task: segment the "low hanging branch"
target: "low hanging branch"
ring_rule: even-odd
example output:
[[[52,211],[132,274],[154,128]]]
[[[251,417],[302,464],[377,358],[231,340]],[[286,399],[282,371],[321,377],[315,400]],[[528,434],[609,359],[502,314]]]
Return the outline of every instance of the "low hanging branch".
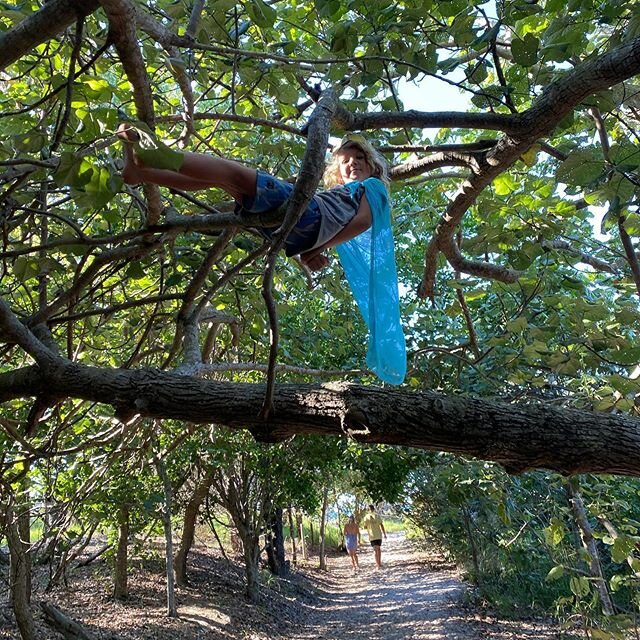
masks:
[[[274,391],[274,410],[266,421],[259,416],[264,400],[265,385],[205,381],[152,369],[133,370],[93,368],[61,360],[54,374],[46,376],[35,366],[0,375],[0,402],[36,395],[44,390],[64,396],[112,405],[121,419],[128,421],[136,415],[247,429],[262,439],[274,441],[305,433],[332,436],[346,435],[362,442],[407,446],[466,455],[499,462],[511,473],[534,468],[547,468],[563,473],[610,473],[640,476],[640,420],[621,414],[599,414],[539,405],[513,405],[459,396],[444,396],[437,393],[339,383],[319,385],[279,384]]]

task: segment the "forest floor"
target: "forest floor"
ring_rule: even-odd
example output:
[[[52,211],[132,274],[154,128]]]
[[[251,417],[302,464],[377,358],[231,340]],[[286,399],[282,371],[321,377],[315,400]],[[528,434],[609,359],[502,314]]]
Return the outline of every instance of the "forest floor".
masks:
[[[69,577],[68,585],[45,594],[35,585],[34,602],[38,640],[59,640],[64,637],[49,628],[37,603],[42,600],[52,603],[74,620],[81,623],[96,640],[386,640],[545,640],[569,638],[550,624],[534,620],[507,621],[464,603],[466,587],[455,569],[434,552],[421,552],[405,541],[402,534],[391,534],[383,545],[383,568],[375,570],[371,548],[363,543],[360,547],[360,571],[354,576],[346,553],[328,557],[328,572],[317,571],[317,555],[292,571],[287,579],[278,581],[263,574],[262,603],[252,606],[243,597],[243,571],[240,563],[223,559],[200,544],[190,554],[190,587],[177,589],[179,618],[167,618],[165,610],[165,578],[162,564],[157,557],[132,565],[129,581],[130,597],[126,603],[117,603],[110,597],[111,581],[104,562],[74,571]],[[0,593],[0,639],[20,640],[6,601],[6,593]]]

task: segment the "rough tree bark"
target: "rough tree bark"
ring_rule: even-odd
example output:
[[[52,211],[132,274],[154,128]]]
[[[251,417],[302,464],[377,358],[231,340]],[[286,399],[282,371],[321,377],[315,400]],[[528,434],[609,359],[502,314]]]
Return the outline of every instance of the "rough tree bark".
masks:
[[[472,456],[501,463],[508,472],[516,473],[535,468],[545,468],[567,474],[592,472],[640,476],[640,420],[621,414],[600,414],[541,405],[513,405],[460,396],[446,396],[432,392],[337,383],[318,385],[280,384],[274,392],[275,410],[266,422],[259,417],[265,393],[264,385],[206,381],[156,370],[105,370],[72,363],[63,363],[45,377],[36,366],[0,374],[0,402],[19,397],[32,397],[44,390],[58,395],[84,399],[113,405],[122,419],[127,420],[137,415],[159,418],[172,418],[194,423],[218,424],[234,428],[249,428],[255,436],[267,441],[282,440],[300,432],[324,435],[346,435],[362,442],[409,446]]]
[[[129,505],[123,502],[120,506],[118,515],[119,525],[119,535],[114,568],[114,597],[118,600],[125,600],[128,596],[128,549],[129,527]]]
[[[19,524],[11,498],[0,514],[4,523],[3,529],[8,543],[10,559],[10,591],[11,603],[22,640],[36,640],[35,626],[30,607],[31,565],[28,555],[28,550],[21,538]]]
[[[206,497],[213,480],[211,473],[208,473],[196,487],[185,509],[182,534],[179,548],[175,556],[174,563],[174,567],[176,582],[179,586],[185,586],[188,584],[187,569],[187,558],[194,541],[196,523],[199,510]]]

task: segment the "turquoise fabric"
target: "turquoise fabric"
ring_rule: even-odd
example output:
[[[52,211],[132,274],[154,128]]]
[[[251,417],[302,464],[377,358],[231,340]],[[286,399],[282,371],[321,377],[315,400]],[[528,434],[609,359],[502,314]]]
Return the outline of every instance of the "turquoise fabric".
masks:
[[[362,183],[372,213],[372,225],[370,229],[351,240],[337,246],[337,251],[354,297],[369,330],[367,365],[383,381],[393,384],[402,384],[406,373],[406,344],[400,319],[398,286],[388,193],[384,184],[378,178],[368,178],[362,182],[353,182],[345,185],[355,192]]]

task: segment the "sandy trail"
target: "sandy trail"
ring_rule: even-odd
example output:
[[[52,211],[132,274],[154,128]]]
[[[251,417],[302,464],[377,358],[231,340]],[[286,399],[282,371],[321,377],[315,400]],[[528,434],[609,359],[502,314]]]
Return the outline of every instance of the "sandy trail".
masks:
[[[326,581],[322,583],[318,601],[309,611],[308,623],[303,633],[295,636],[295,640],[342,638],[351,640],[404,639],[435,640],[477,637],[472,628],[466,624],[456,604],[463,592],[464,586],[454,570],[430,571],[425,559],[408,545],[400,532],[383,541],[383,569],[375,570],[372,549],[366,544],[360,545],[359,552],[361,571],[354,576],[347,556],[333,559]]]

